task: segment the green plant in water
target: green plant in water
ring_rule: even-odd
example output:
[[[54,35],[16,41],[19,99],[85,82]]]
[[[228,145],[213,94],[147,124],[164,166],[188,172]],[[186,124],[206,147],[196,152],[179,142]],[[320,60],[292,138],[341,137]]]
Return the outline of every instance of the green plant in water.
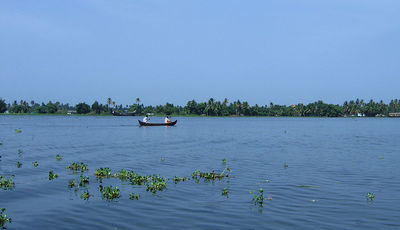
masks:
[[[226,188],[225,187],[222,191],[222,196],[228,196],[229,190]]]
[[[264,196],[263,192],[264,192],[262,188],[260,188],[258,194],[255,194],[252,200],[255,205],[259,205],[259,207],[262,207],[263,206]]]
[[[79,171],[84,172],[88,170],[88,165],[87,165],[82,162],[78,163],[76,162],[74,163],[73,163],[67,166],[66,168],[71,170],[74,171]]]
[[[118,187],[109,186],[104,188],[100,185],[100,190],[102,194],[102,197],[108,199],[106,200],[110,200],[121,197],[120,196],[120,189],[119,191]]]
[[[80,175],[80,179],[79,186],[83,186],[89,183],[89,177],[87,176]]]
[[[148,182],[152,179],[151,178],[150,176],[146,176],[138,174],[136,172],[132,174],[131,173],[129,180],[133,185],[143,185],[143,184]]]
[[[37,161],[36,161],[31,164],[35,167],[39,167],[37,166],[39,165]]]
[[[226,162],[226,159],[224,159],[226,158],[222,159],[222,164],[224,164],[225,166]]]
[[[199,178],[203,178],[206,180],[214,180],[218,179],[220,180],[224,178],[229,176],[228,172],[230,172],[230,170],[229,168],[225,168],[221,173],[217,173],[213,171],[209,173],[202,172],[199,170],[194,171],[192,174],[192,179],[199,180]]]
[[[59,161],[63,160],[62,159],[61,155],[59,154],[56,155],[56,160]]]
[[[7,209],[4,208],[1,208],[0,211],[0,228],[1,226],[4,230],[6,228],[4,227],[7,223],[11,223],[11,218],[7,217],[7,215],[3,212]]]
[[[22,163],[18,161],[16,164],[17,168],[21,168],[22,164]]]
[[[284,163],[284,168],[288,168],[288,164],[286,163]]]
[[[88,191],[86,191],[80,195],[80,198],[86,200],[88,200],[90,197],[91,196]]]
[[[368,192],[366,196],[368,200],[373,200],[375,197],[376,196],[372,193]]]
[[[172,179],[175,184],[176,184],[181,181],[185,181],[188,179],[185,177],[180,177],[174,176],[174,178]]]
[[[161,162],[164,162],[165,160],[164,156],[163,158],[162,156],[160,159]]]
[[[105,177],[107,178],[111,176],[111,170],[108,168],[100,168],[95,171],[95,176],[101,178]]]
[[[5,178],[7,177],[0,176],[0,188],[2,188],[4,190],[12,190],[10,189],[14,188],[15,184],[12,180],[11,176],[10,178]]]
[[[21,155],[23,151],[20,149],[18,149],[18,154]]]
[[[146,185],[146,191],[151,191],[149,192],[156,193],[158,191],[164,191],[162,190],[166,189],[166,183],[165,178],[163,178],[157,175],[153,175],[151,178],[151,182]]]
[[[22,133],[22,130],[20,129],[15,129],[15,131],[14,129],[15,133]]]
[[[48,179],[51,180],[58,178],[58,175],[53,173],[53,171],[49,171]]]
[[[129,199],[134,200],[134,199],[138,200],[140,196],[139,194],[135,193],[130,193],[129,195]]]
[[[78,183],[74,180],[73,179],[69,180],[69,182],[68,187],[71,188],[75,187],[77,184]]]

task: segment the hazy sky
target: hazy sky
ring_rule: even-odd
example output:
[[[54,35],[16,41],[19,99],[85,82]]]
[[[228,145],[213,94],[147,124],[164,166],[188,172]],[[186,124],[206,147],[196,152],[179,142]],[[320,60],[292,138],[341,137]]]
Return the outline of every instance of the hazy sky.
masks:
[[[183,105],[189,100],[205,101],[212,97],[218,100],[246,100],[251,104],[266,105],[271,101],[277,104],[306,103],[321,100],[330,103],[342,103],[346,100],[358,98],[387,101],[400,95],[400,0],[230,0],[90,0],[46,1],[0,0],[0,97],[9,101],[13,100],[58,101],[72,104],[83,101],[91,104],[95,100],[105,103],[109,96],[119,104],[132,104],[138,96],[145,105],[171,103]]]

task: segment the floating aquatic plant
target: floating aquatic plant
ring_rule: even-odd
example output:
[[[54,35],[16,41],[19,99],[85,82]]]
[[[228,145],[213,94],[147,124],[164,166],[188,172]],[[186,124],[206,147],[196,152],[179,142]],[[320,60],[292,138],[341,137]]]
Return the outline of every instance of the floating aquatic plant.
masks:
[[[90,195],[88,191],[84,191],[86,192],[83,192],[80,196],[81,199],[88,200],[90,197],[91,196],[93,195]]]
[[[284,168],[288,168],[288,164],[286,163],[284,163]]]
[[[135,193],[130,193],[129,195],[129,199],[134,200],[134,199],[138,200],[140,196],[139,194]]]
[[[20,149],[18,149],[18,153],[20,156],[23,151]]]
[[[53,171],[49,171],[48,179],[51,180],[58,178],[58,175],[53,173]]]
[[[161,162],[164,162],[165,160],[164,156],[163,158],[162,156],[160,159]]]
[[[263,206],[264,196],[263,192],[264,192],[262,188],[260,188],[258,194],[255,194],[252,200],[255,205],[259,205],[259,207],[262,207]]]
[[[15,129],[15,131],[14,129],[15,133],[22,133],[22,130],[20,129]]]
[[[61,155],[59,154],[56,155],[56,160],[59,161],[63,160],[62,159]]]
[[[230,170],[229,168],[225,168],[221,173],[218,173],[213,171],[209,173],[203,172],[202,172],[199,170],[194,171],[192,174],[192,178],[196,180],[199,180],[199,178],[203,178],[206,180],[214,180],[219,179],[219,180],[229,176],[229,174],[225,172],[230,172]]]
[[[5,176],[0,176],[0,188],[2,188],[4,190],[12,190],[10,189],[14,188],[15,184],[12,180],[11,176],[10,178],[3,177]]]
[[[375,196],[373,193],[369,192],[368,192],[366,196],[368,200],[372,200],[376,197]]]
[[[158,191],[164,191],[162,190],[166,189],[166,183],[165,178],[161,177],[157,175],[153,175],[151,178],[151,182],[146,184],[146,191],[151,191],[149,192],[156,193]]]
[[[73,179],[69,180],[69,182],[68,187],[71,188],[75,187],[77,184],[78,183],[74,180]]]
[[[185,177],[180,177],[174,176],[174,178],[172,179],[175,184],[177,184],[179,182],[189,180]]]
[[[148,182],[152,179],[151,178],[150,176],[146,176],[138,174],[136,172],[132,174],[131,173],[129,180],[133,185],[143,185],[143,184]]]
[[[18,161],[16,164],[17,168],[21,168],[22,164],[22,163]]]
[[[111,170],[108,168],[100,168],[95,171],[95,176],[100,178],[105,177],[107,178],[111,176]]]
[[[37,161],[36,161],[31,164],[35,167],[37,167],[39,165]]]
[[[87,176],[80,175],[80,179],[79,186],[83,186],[89,183],[89,177]]]
[[[225,187],[222,191],[222,196],[228,196],[229,190],[226,188]]]
[[[66,167],[66,168],[71,170],[74,171],[79,171],[84,172],[88,170],[88,165],[87,165],[82,162],[79,163],[75,162],[71,164]]]
[[[7,217],[7,215],[3,212],[7,209],[4,208],[1,208],[0,211],[0,228],[1,226],[4,230],[6,228],[4,227],[7,223],[11,223],[11,218]]]
[[[226,159],[224,159],[226,158],[222,159],[222,164],[224,164],[225,166],[226,162]]]
[[[120,190],[116,187],[111,186],[105,187],[103,188],[100,184],[100,190],[102,194],[102,197],[107,199],[110,200],[121,197],[120,196]]]

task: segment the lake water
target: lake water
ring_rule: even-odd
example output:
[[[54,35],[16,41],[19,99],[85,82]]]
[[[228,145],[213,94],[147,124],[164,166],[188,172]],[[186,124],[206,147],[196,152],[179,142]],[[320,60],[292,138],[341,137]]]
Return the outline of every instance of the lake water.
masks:
[[[179,118],[176,127],[138,127],[137,117],[23,116],[0,116],[0,175],[13,177],[16,187],[12,190],[0,190],[0,208],[6,208],[7,215],[12,218],[12,223],[6,225],[8,229],[331,229],[400,229],[400,119],[340,118]],[[158,174],[163,177],[185,176],[191,179],[176,184],[168,180],[166,190],[154,194],[146,191],[146,186],[133,185],[115,178],[103,179],[102,186],[119,186],[121,197],[111,201],[102,199],[99,189],[100,183],[93,174],[99,167],[109,167],[115,174],[121,169],[131,170],[144,175]],[[68,188],[69,179],[79,179],[79,174],[73,173],[65,167],[72,162],[85,162],[90,170],[84,173],[91,179],[87,190],[93,195],[86,201],[80,198],[83,188],[77,190]],[[217,181],[191,180],[192,171],[198,169],[204,172],[220,172],[228,167],[232,170],[228,177]],[[265,198],[262,208],[251,200],[261,187]],[[60,176],[54,180],[48,180],[48,171],[53,171]],[[130,192],[140,194],[139,200],[129,200]],[[372,201],[365,198],[368,191],[376,195]],[[224,188],[229,191],[228,196],[221,195]],[[62,155],[62,161],[56,161],[56,154]],[[31,165],[35,160],[39,163],[38,168]],[[17,160],[23,164],[21,168],[16,167]],[[155,123],[163,118],[151,118]],[[16,133],[14,129],[21,129],[22,133]],[[226,165],[221,160],[226,158]]]

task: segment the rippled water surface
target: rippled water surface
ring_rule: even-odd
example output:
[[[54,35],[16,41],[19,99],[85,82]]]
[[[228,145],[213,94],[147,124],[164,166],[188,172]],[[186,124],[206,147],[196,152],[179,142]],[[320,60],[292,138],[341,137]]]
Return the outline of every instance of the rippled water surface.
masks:
[[[0,190],[0,205],[12,219],[12,223],[7,225],[9,229],[228,229],[400,229],[400,119],[256,118],[179,118],[176,127],[139,127],[136,117],[0,116],[0,175],[12,176],[16,186],[12,191]],[[146,186],[131,185],[116,178],[103,179],[103,186],[114,185],[121,189],[121,198],[112,201],[102,200],[99,188],[100,183],[94,176],[94,171],[101,167],[110,167],[115,174],[121,169],[128,169],[144,175],[158,174],[168,178],[190,176],[197,169],[207,172],[214,170],[220,172],[227,167],[231,169],[230,177],[212,182],[190,180],[174,184],[171,180],[167,181],[167,189],[155,194],[146,191]],[[74,162],[88,163],[89,171],[83,174],[90,176],[89,191],[93,196],[87,201],[79,198],[84,189],[75,190],[68,188],[68,180],[79,179],[79,175],[67,170],[65,166]],[[253,204],[251,190],[257,191],[263,189],[265,199],[263,208]],[[48,171],[56,172],[60,178],[48,181]],[[139,200],[129,200],[130,192],[141,194]],[[368,192],[374,193],[375,197],[371,202],[365,197]],[[230,192],[227,197],[222,195],[224,187]],[[62,155],[62,161],[56,161],[56,154]],[[21,168],[16,167],[17,160],[23,164]],[[39,167],[31,166],[34,161],[38,161]],[[23,133],[14,132],[18,127]],[[154,121],[163,119],[153,117]],[[226,166],[222,161],[225,157]]]

